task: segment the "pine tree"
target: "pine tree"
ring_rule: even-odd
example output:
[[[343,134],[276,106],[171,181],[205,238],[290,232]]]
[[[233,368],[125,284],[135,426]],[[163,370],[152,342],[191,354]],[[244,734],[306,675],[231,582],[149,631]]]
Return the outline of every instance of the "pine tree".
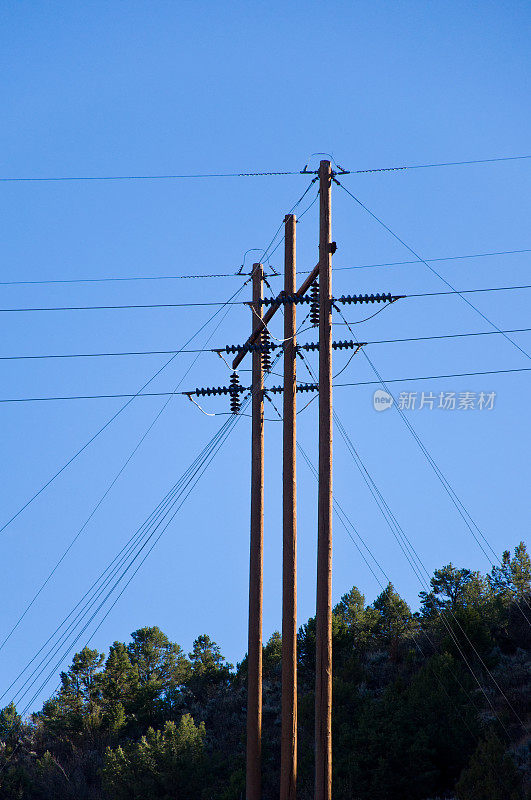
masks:
[[[512,560],[509,549],[503,552],[501,565],[493,567],[488,578],[492,590],[506,602],[523,599],[531,594],[531,560],[524,543],[520,542],[515,549]]]
[[[98,729],[101,723],[102,714],[101,701],[101,683],[100,670],[104,660],[104,654],[86,647],[81,652],[74,655],[72,663],[67,671],[61,673],[61,685],[56,695],[44,704],[43,710],[37,716],[50,731],[59,731],[68,732],[73,735],[80,734],[84,731],[94,731]]]
[[[388,645],[396,645],[399,638],[410,635],[415,629],[415,621],[408,604],[395,590],[393,584],[389,583],[373,603],[373,608],[377,613],[374,628],[375,635]]]

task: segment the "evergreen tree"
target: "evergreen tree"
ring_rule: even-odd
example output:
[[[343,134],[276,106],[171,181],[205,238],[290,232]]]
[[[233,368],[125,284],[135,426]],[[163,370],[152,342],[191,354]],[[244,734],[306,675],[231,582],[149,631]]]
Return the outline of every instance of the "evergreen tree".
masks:
[[[392,652],[395,656],[399,638],[410,636],[414,631],[416,624],[408,604],[394,589],[393,584],[389,583],[373,603],[373,608],[377,615],[374,625],[374,635],[381,641],[392,648]]]
[[[515,549],[513,559],[509,550],[503,552],[501,565],[493,567],[488,578],[491,589],[506,602],[521,600],[531,594],[531,560],[524,543],[520,542]]]
[[[24,728],[21,716],[17,713],[15,705],[12,701],[11,703],[0,711],[0,740],[5,748],[4,752],[7,756],[12,752],[22,737]]]
[[[135,700],[140,684],[137,666],[132,664],[125,644],[115,641],[111,646],[101,677],[101,687],[102,703],[106,723],[111,731],[116,732],[126,724],[127,716],[134,711]]]
[[[228,683],[233,665],[227,663],[218,646],[208,635],[203,634],[194,641],[192,650],[189,654],[191,669],[191,675],[187,682],[187,686],[197,700],[204,702],[210,697],[217,688]]]
[[[421,599],[421,612],[424,617],[433,617],[445,612],[453,613],[458,609],[469,607],[477,607],[485,603],[489,597],[489,587],[487,581],[477,572],[473,572],[467,569],[457,569],[450,563],[440,569],[436,569],[433,576],[430,580],[431,591],[427,593],[423,591],[419,595]]]
[[[469,658],[486,657],[492,650],[493,643],[492,632],[498,620],[495,600],[489,582],[478,572],[474,572],[465,568],[457,569],[450,563],[440,569],[436,569],[430,581],[431,589],[430,593],[420,592],[421,606],[420,615],[424,622],[438,633],[442,640],[444,648],[450,652],[463,653]]]
[[[483,662],[495,664],[495,678],[523,719],[527,709],[527,671],[531,640],[518,596],[524,598],[529,586],[529,559],[521,544],[487,577],[449,564],[434,573],[429,592],[422,594],[422,632],[406,603],[389,584],[370,607],[355,586],[343,596],[332,615],[333,673],[334,800],[420,800],[457,795],[462,800],[522,800],[522,782],[516,766],[496,737],[488,735],[473,753],[490,711],[462,661],[463,652],[481,682]],[[113,642],[106,660],[98,651],[84,648],[62,675],[60,689],[28,723],[23,722],[12,704],[0,711],[0,800],[190,800],[240,800],[245,788],[246,660],[234,677],[217,644],[206,635],[198,636],[188,657],[156,627],[135,630],[129,643]],[[299,631],[299,800],[310,800],[313,795],[314,734],[315,618],[311,618]],[[263,771],[263,800],[277,796],[280,741],[281,637],[276,631],[264,646]],[[518,728],[507,726],[515,747],[522,745]],[[495,686],[489,690],[492,704],[501,708],[501,699]]]
[[[153,684],[159,686],[161,690],[167,687],[183,685],[190,673],[190,666],[180,646],[171,642],[168,638],[157,626],[141,628],[131,634],[132,641],[127,647],[127,651],[131,664],[136,668],[140,685]]]
[[[106,750],[103,772],[103,783],[107,797],[111,800],[194,800],[201,796],[204,774],[204,762],[203,747],[205,735],[205,728],[203,724],[196,726],[191,716],[187,714],[181,718],[178,727],[172,720],[165,723],[163,730],[154,731],[151,727],[138,743],[126,744],[114,750],[110,748]]]
[[[332,611],[337,619],[342,621],[346,627],[355,645],[363,645],[368,642],[378,620],[379,616],[378,611],[374,608],[366,607],[364,595],[354,585],[349,592],[343,595],[341,599]]]
[[[157,626],[142,628],[132,633],[130,642],[127,647],[127,653],[131,665],[135,672],[133,682],[137,681],[131,711],[143,726],[161,724],[168,707],[175,703],[176,696],[181,691],[191,674],[190,664],[180,646],[171,642],[168,638]]]
[[[43,710],[37,716],[51,732],[67,732],[75,736],[85,731],[96,731],[101,723],[101,689],[100,670],[104,660],[104,655],[85,646],[81,652],[74,655],[72,663],[67,671],[61,673],[61,685],[56,695],[44,704]]]

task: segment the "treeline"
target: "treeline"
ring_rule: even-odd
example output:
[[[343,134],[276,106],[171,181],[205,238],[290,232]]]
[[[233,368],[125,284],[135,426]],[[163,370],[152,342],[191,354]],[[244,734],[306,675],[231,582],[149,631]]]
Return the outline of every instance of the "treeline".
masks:
[[[414,614],[390,583],[370,606],[356,587],[342,597],[333,615],[334,701],[334,800],[423,800],[452,797],[461,800],[525,800],[529,795],[529,741],[525,734],[529,716],[529,674],[531,643],[531,562],[523,542],[487,575],[447,565],[433,573],[430,591],[420,593],[420,610]],[[58,691],[29,720],[23,720],[12,703],[0,712],[0,799],[11,800],[239,800],[245,796],[246,659],[234,669],[207,635],[199,636],[188,655],[155,626],[134,631],[128,643],[114,642],[107,656],[87,647],[75,655]],[[264,647],[263,740],[263,798],[278,798],[280,749],[281,637],[276,632]],[[315,622],[312,618],[299,630],[299,800],[313,798],[313,761]]]

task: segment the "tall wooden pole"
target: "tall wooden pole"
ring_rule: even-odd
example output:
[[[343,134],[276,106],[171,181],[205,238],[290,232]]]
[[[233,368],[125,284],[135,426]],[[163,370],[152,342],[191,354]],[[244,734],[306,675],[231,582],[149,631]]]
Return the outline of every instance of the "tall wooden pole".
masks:
[[[248,695],[247,720],[246,800],[261,800],[261,739],[262,717],[262,625],[263,603],[263,522],[264,500],[264,418],[263,371],[261,353],[256,351],[252,355],[252,403],[251,506],[250,543],[249,622],[248,635]],[[253,291],[252,332],[260,325],[259,319],[262,315],[263,281],[263,268],[261,264],[254,264],[252,281]]]
[[[286,303],[284,309],[284,369],[283,414],[283,594],[282,617],[282,675],[280,800],[296,800],[297,762],[297,539],[296,514],[296,303]],[[296,217],[288,214],[285,218],[285,275],[284,290],[287,295],[294,295],[296,291]]]
[[[332,776],[332,740],[331,736],[332,708],[332,345],[331,302],[331,163],[323,159],[319,170],[320,192],[319,275],[319,449],[318,529],[316,620],[316,680],[315,703],[315,800],[331,800]]]

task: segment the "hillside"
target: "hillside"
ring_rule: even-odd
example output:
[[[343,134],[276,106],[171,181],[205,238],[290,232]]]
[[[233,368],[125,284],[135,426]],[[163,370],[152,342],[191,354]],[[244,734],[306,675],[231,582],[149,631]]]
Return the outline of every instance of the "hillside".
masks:
[[[529,789],[529,740],[524,732],[529,722],[529,668],[531,661],[531,563],[524,544],[505,554],[488,576],[449,564],[434,572],[430,592],[420,594],[420,610],[414,614],[390,583],[370,605],[354,586],[334,609],[334,800],[421,800],[456,797],[460,800],[524,800]],[[22,720],[12,703],[0,712],[0,797],[4,800],[177,800],[238,800],[245,796],[246,660],[233,668],[206,634],[197,638],[189,655],[156,627],[135,630],[128,643],[115,642],[106,655],[85,647],[61,676],[61,687],[30,720]],[[263,760],[264,800],[278,797],[280,737],[280,634],[274,634],[264,647],[264,737]],[[299,799],[312,798],[313,698],[315,624],[312,618],[299,630]]]

